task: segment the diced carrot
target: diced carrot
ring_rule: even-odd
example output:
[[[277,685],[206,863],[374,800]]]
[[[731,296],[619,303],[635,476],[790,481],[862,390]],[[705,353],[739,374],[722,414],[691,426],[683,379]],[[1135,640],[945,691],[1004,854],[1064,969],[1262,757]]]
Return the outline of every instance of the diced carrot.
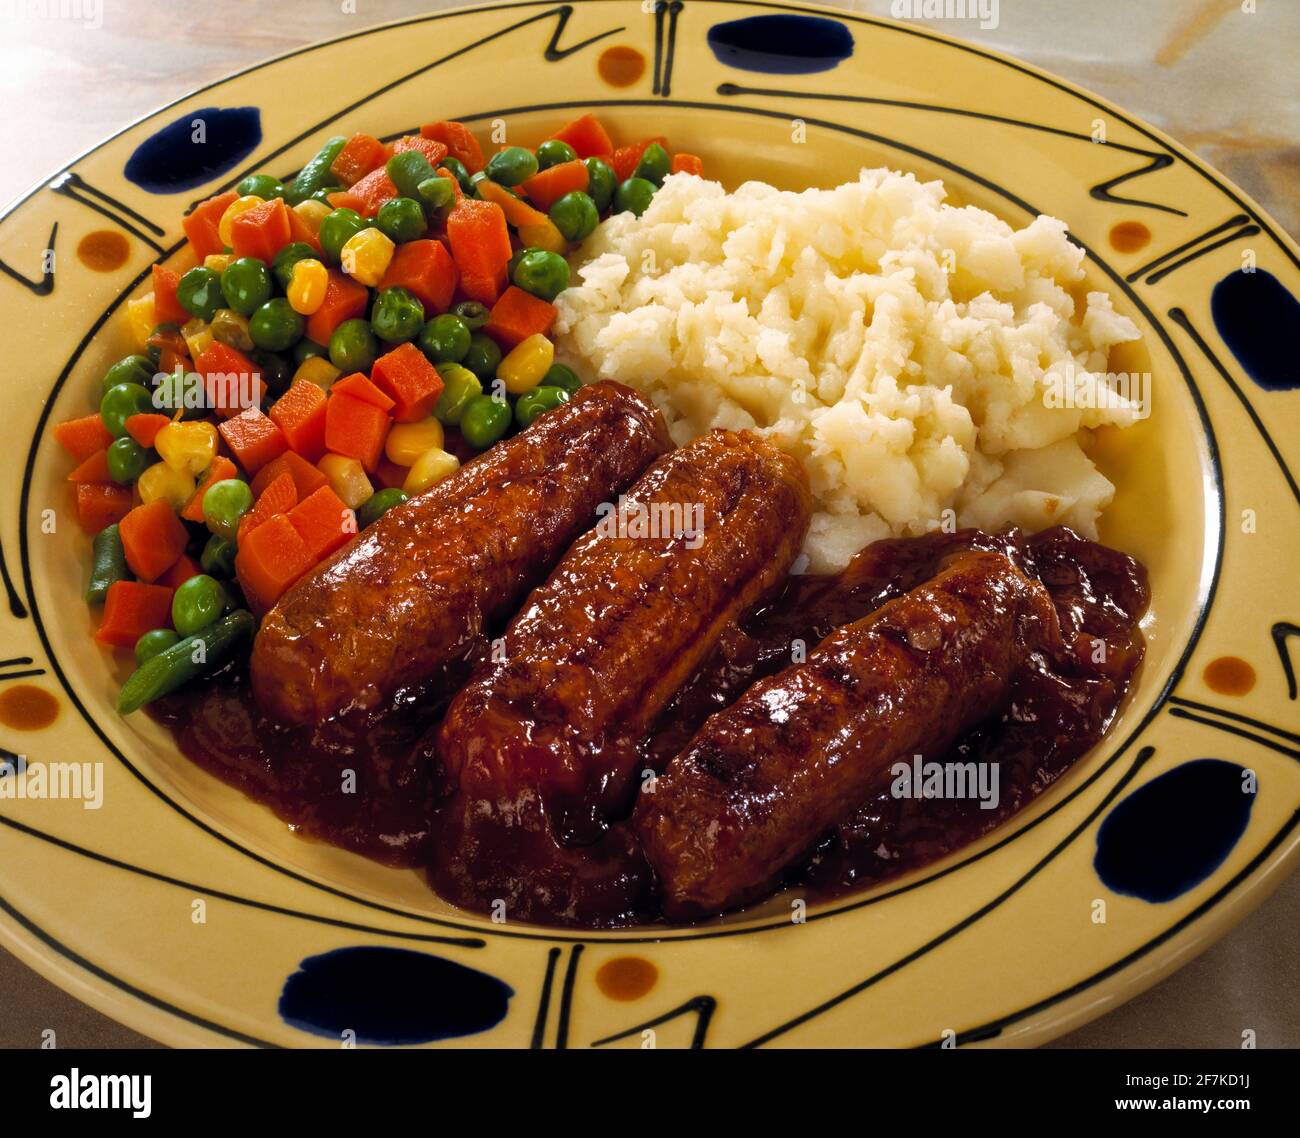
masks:
[[[327,194],[328,204],[334,209],[346,208],[361,213],[364,208],[364,203],[347,190],[341,190]]]
[[[202,567],[187,554],[182,554],[172,566],[157,579],[157,584],[162,585],[174,590],[186,581],[202,573]]]
[[[113,440],[113,436],[106,428],[101,417],[97,412],[86,416],[64,422],[54,427],[52,432],[55,439],[75,461],[82,462],[98,451],[105,449]]]
[[[269,265],[277,252],[290,242],[289,211],[283,199],[276,198],[253,207],[236,217],[232,224],[232,247],[237,257],[252,257],[260,259]]]
[[[151,502],[135,507],[121,519],[119,531],[127,563],[135,575],[143,581],[153,581],[164,573],[184,552],[188,539],[188,531],[164,499],[156,499]]]
[[[355,515],[328,485],[324,485],[302,500],[288,514],[289,520],[306,545],[313,562],[319,561],[347,542],[358,531]]]
[[[107,449],[96,452],[81,463],[66,477],[68,481],[76,483],[90,483],[111,481],[107,460]]]
[[[507,352],[535,333],[547,334],[558,314],[555,306],[511,284],[493,307],[484,330]]]
[[[233,189],[205,200],[181,220],[196,259],[200,262],[209,255],[222,253],[224,245],[219,236],[218,227],[221,218],[231,203],[237,199],[238,193]]]
[[[393,145],[393,153],[397,154],[412,150],[418,150],[424,154],[430,165],[436,169],[438,165],[449,153],[448,146],[444,142],[418,136],[405,136],[395,141]]]
[[[369,296],[368,288],[333,268],[329,269],[325,298],[320,307],[306,321],[306,337],[316,343],[327,346],[334,331],[344,321],[364,315]]]
[[[289,209],[288,214],[291,241],[305,243],[318,253],[322,252],[318,235],[296,211]]]
[[[674,155],[671,162],[670,173],[686,173],[703,177],[703,164],[702,159],[695,155],[688,153],[682,152]]]
[[[554,165],[525,180],[522,187],[529,198],[541,211],[547,211],[565,194],[575,191],[586,191],[589,183],[589,174],[585,164],[581,159]]]
[[[151,333],[146,342],[148,347],[157,348],[159,355],[157,366],[158,372],[172,374],[179,366],[186,371],[190,370],[190,359],[188,346],[178,326],[174,324],[160,325]],[[188,313],[185,319],[189,320]]]
[[[505,188],[487,179],[482,179],[477,186],[478,194],[485,200],[491,201],[501,206],[508,224],[517,228],[525,226],[541,224],[549,220],[547,214],[540,211]]]
[[[415,422],[427,417],[442,394],[444,383],[439,373],[414,344],[408,342],[400,345],[377,360],[371,368],[371,380],[383,393],[393,400],[393,414],[396,422]]]
[[[203,501],[208,489],[217,482],[236,477],[237,469],[234,463],[222,455],[216,455],[205,473],[203,480],[182,510],[181,517],[189,521],[204,522]]]
[[[237,532],[237,545],[242,546],[248,534],[258,528],[276,515],[285,514],[297,504],[298,498],[296,487],[291,474],[283,473],[270,482],[258,497],[253,507],[240,521]]]
[[[469,299],[488,305],[494,304],[506,284],[507,267],[513,252],[504,212],[498,204],[467,198],[457,202],[447,219],[447,233],[453,257],[460,274],[461,289]]]
[[[481,148],[477,140],[469,129],[462,123],[450,121],[441,121],[423,125],[419,130],[422,137],[440,142],[447,146],[449,153],[463,163],[471,174],[481,171],[485,164]]]
[[[588,113],[568,124],[551,137],[568,143],[581,159],[596,156],[606,157],[613,153],[613,143],[603,126],[593,114]]]
[[[134,497],[132,488],[112,482],[90,483],[76,483],[76,502],[79,524],[86,533],[93,535],[98,533],[107,526],[121,521],[132,508]]]
[[[327,484],[328,479],[315,465],[290,450],[266,465],[252,481],[251,486],[254,496],[260,496],[276,478],[286,473],[293,479],[298,501],[303,500],[321,486]]]
[[[173,420],[168,416],[160,413],[139,413],[128,417],[125,421],[125,428],[129,436],[142,447],[151,448],[159,431]]]
[[[351,186],[385,163],[388,157],[386,148],[382,142],[372,136],[362,133],[358,133],[349,138],[331,165],[331,170],[345,186]]]
[[[315,462],[325,451],[326,394],[321,388],[304,379],[298,379],[271,407],[269,416],[282,431],[290,448],[310,462]]]
[[[459,200],[465,195],[455,174],[444,167],[440,167],[435,170],[436,175],[449,179],[452,184],[453,194],[454,200]]]
[[[368,472],[373,471],[382,452],[390,422],[388,414],[372,404],[345,394],[330,395],[327,408],[326,443],[331,452],[357,459]]]
[[[116,647],[132,647],[144,633],[157,629],[170,627],[173,589],[163,585],[121,580],[110,585],[105,596],[102,622],[94,638],[98,642]]]
[[[331,388],[330,397],[339,394],[344,394],[371,404],[388,413],[395,407],[395,400],[390,397],[361,372],[357,372],[334,382]]]
[[[237,415],[249,406],[260,406],[265,394],[265,386],[259,369],[245,354],[215,339],[194,361],[194,370],[203,376],[207,400],[216,415],[222,419]]]
[[[155,264],[152,268],[152,284],[154,296],[155,320],[159,323],[185,324],[191,317],[190,313],[182,306],[177,298],[177,288],[180,278],[178,273],[161,265]]]
[[[380,488],[390,488],[401,489],[405,482],[409,473],[409,468],[397,465],[384,456],[380,460],[372,477]]]
[[[386,169],[382,166],[367,175],[350,188],[348,195],[358,203],[350,207],[366,217],[372,217],[376,215],[380,207],[388,201],[400,196],[400,192],[389,176]]]
[[[252,407],[221,423],[218,428],[224,441],[240,464],[250,474],[256,474],[261,468],[288,448],[288,442],[278,425],[258,408]]]
[[[458,279],[456,264],[442,242],[434,239],[421,239],[398,245],[378,288],[401,287],[407,289],[421,301],[427,319],[446,310],[450,306]]]
[[[632,177],[636,167],[646,149],[652,144],[657,142],[662,145],[666,140],[663,136],[643,140],[637,143],[616,149],[613,153],[611,162],[617,179],[620,183],[628,178]]]
[[[312,566],[313,560],[305,542],[285,515],[276,515],[239,540],[235,563],[238,580],[246,598],[258,614],[265,614],[280,596]]]

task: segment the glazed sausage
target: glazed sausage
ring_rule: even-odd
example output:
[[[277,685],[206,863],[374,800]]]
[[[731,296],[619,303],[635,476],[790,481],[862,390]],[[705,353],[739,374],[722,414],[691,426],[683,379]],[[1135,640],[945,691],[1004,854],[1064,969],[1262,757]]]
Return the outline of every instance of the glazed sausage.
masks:
[[[421,683],[470,650],[489,622],[508,613],[531,586],[544,576],[570,542],[593,522],[598,505],[623,491],[656,458],[671,447],[662,416],[645,399],[619,384],[601,383],[581,389],[571,400],[412,500],[392,510],[288,590],[267,616],[255,640],[251,664],[253,686],[262,708],[286,723],[310,723],[353,708],[376,708],[400,690]]]
[[[855,810],[873,790],[889,783],[891,766],[916,754],[937,756],[960,734],[1001,709],[1018,667],[1039,644],[1060,640],[1056,617],[1048,592],[998,552],[972,551],[954,555],[930,581],[827,637],[807,658],[752,686],[734,705],[711,716],[652,788],[642,792],[632,822],[664,893],[664,912],[679,920],[708,915],[741,905],[772,889],[788,866],[808,850],[824,832]]]
[[[779,585],[801,546],[810,517],[809,485],[800,463],[753,434],[716,431],[657,461],[612,512],[574,545],[544,584],[533,592],[507,630],[499,654],[453,700],[442,727],[437,750],[446,771],[467,796],[487,800],[514,799],[523,787],[539,791],[561,840],[578,844],[598,837],[604,820],[629,807],[640,741],[676,690],[714,649],[724,628]]]

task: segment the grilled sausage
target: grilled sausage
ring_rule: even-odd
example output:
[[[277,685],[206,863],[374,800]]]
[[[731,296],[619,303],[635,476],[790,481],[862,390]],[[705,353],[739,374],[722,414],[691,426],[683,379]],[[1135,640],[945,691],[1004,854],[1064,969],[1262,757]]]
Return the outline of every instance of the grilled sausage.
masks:
[[[753,685],[733,706],[711,716],[638,804],[632,821],[664,892],[664,912],[674,918],[694,918],[741,905],[770,890],[788,866],[877,789],[889,784],[891,766],[916,754],[938,754],[960,734],[1001,709],[1018,666],[1041,644],[1060,640],[1056,616],[1047,591],[998,552],[972,551],[953,556],[930,581],[827,637],[805,660]]]
[[[601,383],[581,389],[573,399],[414,499],[392,510],[288,590],[267,616],[255,640],[251,664],[253,687],[263,708],[286,723],[312,723],[354,707],[375,708],[402,689],[424,681],[470,650],[489,621],[505,615],[555,562],[569,543],[593,522],[598,505],[627,488],[650,462],[671,447],[662,416],[645,399],[619,384]]]
[[[640,741],[674,692],[713,650],[723,629],[781,583],[802,543],[811,512],[807,478],[798,462],[749,432],[716,431],[657,461],[613,512],[574,545],[545,583],[534,591],[507,630],[499,659],[486,666],[453,700],[442,727],[438,749],[444,768],[467,796],[482,800],[514,799],[522,788],[539,790],[559,838],[576,845],[598,838],[606,818],[629,807]]]

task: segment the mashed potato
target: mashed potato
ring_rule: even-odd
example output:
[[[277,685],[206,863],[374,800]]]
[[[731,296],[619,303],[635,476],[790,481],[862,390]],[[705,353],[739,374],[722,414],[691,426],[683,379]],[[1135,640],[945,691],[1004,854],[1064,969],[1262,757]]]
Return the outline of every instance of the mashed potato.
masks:
[[[1068,287],[1082,279],[1082,250],[1068,242],[1064,223],[1043,215],[1019,231],[981,209],[945,206],[942,184],[879,168],[835,189],[791,193],[751,181],[729,195],[720,184],[684,174],[669,177],[641,219],[622,213],[603,223],[579,252],[574,284],[558,299],[559,355],[588,379],[615,379],[645,392],[661,408],[679,445],[715,427],[756,429],[802,460],[811,478],[816,510],[805,550],[812,571],[836,570],[869,541],[956,525],[1041,527],[1063,522],[1090,536],[1114,489],[1080,448],[1081,431],[1107,424],[1128,425],[1142,413],[1106,383],[1108,348],[1139,335],[1103,293],[1090,293],[1080,316]],[[1061,406],[1061,379],[1071,383],[1069,406]]]

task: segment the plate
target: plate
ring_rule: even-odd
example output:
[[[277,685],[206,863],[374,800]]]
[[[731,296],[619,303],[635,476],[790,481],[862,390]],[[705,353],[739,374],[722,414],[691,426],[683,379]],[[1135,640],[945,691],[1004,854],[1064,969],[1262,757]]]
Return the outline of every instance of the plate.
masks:
[[[579,5],[511,4],[418,17],[300,50],[205,87],[110,138],[11,207],[0,220],[6,411],[0,433],[12,463],[1,500],[0,737],[13,765],[68,763],[86,775],[81,798],[14,798],[15,775],[0,779],[0,937],[31,966],[99,1010],[169,1045],[611,1047],[1020,1045],[1041,1042],[1102,1013],[1187,961],[1264,898],[1296,863],[1300,777],[1295,664],[1300,618],[1290,570],[1297,560],[1297,373],[1285,330],[1297,328],[1298,251],[1248,197],[1167,138],[1100,99],[1021,63],[907,24],[775,3],[601,1]],[[756,176],[788,188],[838,184],[864,165],[888,165],[946,181],[952,196],[1022,225],[1039,212],[1065,219],[1087,254],[1088,287],[1108,290],[1143,335],[1113,368],[1151,374],[1152,416],[1128,432],[1098,438],[1096,460],[1120,489],[1101,536],[1149,566],[1153,593],[1145,668],[1106,739],[1035,803],[974,847],[867,893],[801,912],[786,898],[706,925],[577,935],[489,921],[442,904],[416,877],[295,836],[270,814],[182,759],[153,722],[113,712],[121,672],[90,640],[91,618],[80,598],[89,544],[77,527],[50,424],[87,412],[105,366],[126,351],[123,303],[181,249],[180,213],[257,169],[289,176],[333,133],[363,131],[391,138],[435,117],[463,119],[483,134],[531,143],[585,110],[597,110],[620,142],[663,133],[729,185]]]

